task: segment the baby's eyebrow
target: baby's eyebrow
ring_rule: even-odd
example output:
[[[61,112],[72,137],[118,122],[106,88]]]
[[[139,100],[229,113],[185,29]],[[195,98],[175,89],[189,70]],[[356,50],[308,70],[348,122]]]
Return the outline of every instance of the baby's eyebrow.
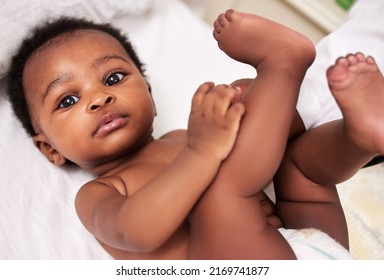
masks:
[[[73,77],[71,74],[64,74],[55,78],[51,81],[48,84],[42,96],[42,102],[43,104],[46,98],[49,94],[53,87],[62,83],[70,81]],[[96,68],[98,66],[108,62],[109,61],[114,59],[121,60],[129,64],[131,64],[131,62],[122,56],[113,54],[109,54],[96,59],[95,60],[92,64],[92,67]]]
[[[111,60],[114,59],[122,60],[123,61],[130,64],[130,61],[123,57],[119,55],[111,54],[109,54],[102,57],[98,58],[93,62],[92,66],[96,68],[98,66],[102,64],[106,63]]]
[[[55,78],[51,81],[48,84],[42,96],[42,102],[43,104],[46,98],[49,94],[52,89],[53,88],[58,85],[64,82],[67,82],[72,79],[72,75],[68,74],[64,74]]]

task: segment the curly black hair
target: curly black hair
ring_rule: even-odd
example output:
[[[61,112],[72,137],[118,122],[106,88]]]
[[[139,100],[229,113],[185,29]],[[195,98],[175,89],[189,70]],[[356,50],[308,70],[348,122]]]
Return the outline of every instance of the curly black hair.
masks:
[[[139,58],[135,50],[128,37],[118,29],[106,23],[102,24],[97,23],[83,19],[67,17],[62,17],[57,19],[45,22],[45,23],[34,28],[30,36],[23,41],[16,55],[12,58],[10,70],[8,76],[8,83],[7,87],[8,97],[11,103],[15,115],[19,120],[26,131],[31,137],[36,134],[33,128],[23,85],[23,72],[28,59],[37,51],[42,47],[47,44],[53,39],[63,34],[73,34],[75,31],[88,29],[101,31],[110,35],[119,41],[135,64],[142,75],[146,78],[144,65]]]

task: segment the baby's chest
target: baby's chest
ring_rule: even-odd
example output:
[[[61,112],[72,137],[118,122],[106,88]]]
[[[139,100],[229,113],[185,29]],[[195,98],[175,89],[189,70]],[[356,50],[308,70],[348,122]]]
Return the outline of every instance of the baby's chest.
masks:
[[[121,194],[127,196],[132,196],[135,192],[144,187],[157,178],[166,168],[169,164],[169,162],[153,161],[137,164],[128,168],[123,169],[110,180],[111,185]]]
[[[169,164],[148,164],[126,171],[123,177],[122,177],[125,183],[128,194],[132,194],[142,187],[146,185],[160,175]]]
[[[138,190],[157,178],[167,167],[173,163],[180,151],[184,146],[184,142],[171,142],[171,144],[166,144],[162,143],[155,149],[151,150],[150,153],[141,154],[138,158],[131,162],[118,172],[118,176],[120,180],[120,186],[119,191],[124,188],[124,194],[130,196]]]

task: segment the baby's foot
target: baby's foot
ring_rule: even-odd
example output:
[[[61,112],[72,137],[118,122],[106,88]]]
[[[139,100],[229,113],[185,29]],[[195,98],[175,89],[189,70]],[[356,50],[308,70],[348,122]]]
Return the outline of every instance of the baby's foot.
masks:
[[[214,37],[218,42],[219,47],[228,55],[234,59],[254,66],[258,71],[267,67],[273,67],[277,66],[293,68],[296,70],[306,70],[313,61],[315,56],[315,50],[311,41],[304,36],[284,26],[264,18],[255,15],[243,13],[232,10],[229,10],[218,17],[214,24]]]
[[[374,154],[378,153],[383,154],[384,150],[384,79],[377,65],[372,57],[365,57],[363,54],[359,53],[354,55],[350,55],[338,59],[334,65],[328,69],[327,75],[329,86],[343,114],[346,131],[352,138],[359,147],[366,151]]]

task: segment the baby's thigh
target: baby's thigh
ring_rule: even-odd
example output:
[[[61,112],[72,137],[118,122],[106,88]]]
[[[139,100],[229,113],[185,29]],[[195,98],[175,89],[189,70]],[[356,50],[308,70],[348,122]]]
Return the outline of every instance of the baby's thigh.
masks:
[[[267,227],[266,216],[260,204],[258,196],[249,197],[245,197],[237,195],[227,189],[208,189],[196,206],[191,215],[190,220],[191,231],[190,250],[190,257],[193,259],[200,259],[247,258],[252,256],[243,256],[250,253],[253,254],[261,249],[259,247],[267,243],[260,241],[264,239],[257,236]],[[250,244],[253,249],[251,252],[248,251]]]

